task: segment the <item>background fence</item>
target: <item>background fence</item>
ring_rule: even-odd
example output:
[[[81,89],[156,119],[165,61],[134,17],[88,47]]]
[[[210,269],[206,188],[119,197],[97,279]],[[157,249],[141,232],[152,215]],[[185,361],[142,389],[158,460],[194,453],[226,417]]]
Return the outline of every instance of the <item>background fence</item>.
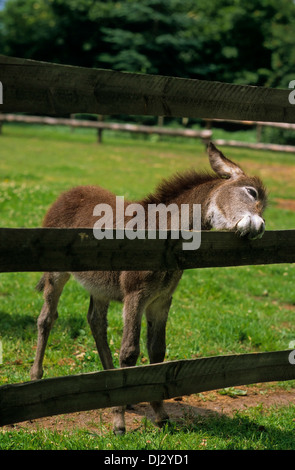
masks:
[[[76,119],[73,115],[71,118],[57,118],[46,116],[33,116],[10,114],[0,114],[0,134],[2,131],[3,122],[14,122],[31,124],[56,125],[70,126],[72,129],[79,128],[91,128],[97,130],[97,142],[102,143],[103,130],[107,130],[125,132],[147,135],[153,135],[190,138],[199,139],[207,146],[208,142],[213,139],[216,145],[220,146],[241,147],[256,149],[295,153],[295,146],[272,143],[260,143],[261,132],[262,126],[273,127],[279,129],[295,130],[295,124],[247,121],[236,121],[216,119],[210,120],[206,119],[207,123],[207,128],[202,130],[189,129],[183,128],[172,128],[161,126],[151,126],[126,123],[106,122],[103,121],[103,116],[99,116],[97,120]],[[245,126],[256,126],[257,130],[257,141],[256,143],[224,139],[214,139],[212,128],[214,122],[230,122],[239,123]]]
[[[9,114],[0,114],[0,128],[3,122],[20,122],[32,124],[31,123],[49,125],[59,125],[70,126],[72,129],[77,128],[91,128],[97,130],[97,139],[98,143],[102,143],[102,134],[103,130],[109,130],[149,135],[153,134],[160,135],[165,135],[175,137],[197,138],[202,140],[207,145],[212,136],[212,130],[206,130],[178,129],[173,129],[165,127],[118,123],[111,122],[95,121],[70,118],[55,118],[49,117],[29,116]]]
[[[290,104],[288,99],[290,90],[280,90],[203,81],[114,72],[59,65],[0,56],[0,76],[3,87],[3,103],[0,110],[5,113],[17,112],[61,116],[74,113],[117,114],[146,114],[160,116],[191,117],[295,123],[295,106]],[[0,386],[0,425],[44,416],[115,405],[162,399],[223,387],[267,381],[295,379],[295,367],[289,360],[289,351],[229,356],[182,361],[49,379],[27,383]],[[182,238],[149,240],[147,235],[144,240],[96,240],[91,229],[14,229],[0,228],[0,269],[2,273],[16,271],[108,270],[185,269],[193,268],[295,262],[295,230],[266,232],[261,240],[252,241],[239,239],[232,233],[202,232],[202,241],[200,249],[194,252],[181,250]]]

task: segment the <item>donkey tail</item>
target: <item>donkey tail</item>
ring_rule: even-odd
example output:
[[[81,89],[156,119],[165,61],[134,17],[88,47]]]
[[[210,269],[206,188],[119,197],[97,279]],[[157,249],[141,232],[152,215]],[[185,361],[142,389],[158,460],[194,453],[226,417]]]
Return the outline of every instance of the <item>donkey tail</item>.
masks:
[[[43,275],[35,287],[35,289],[39,292],[43,292],[45,285],[45,279],[44,275]]]

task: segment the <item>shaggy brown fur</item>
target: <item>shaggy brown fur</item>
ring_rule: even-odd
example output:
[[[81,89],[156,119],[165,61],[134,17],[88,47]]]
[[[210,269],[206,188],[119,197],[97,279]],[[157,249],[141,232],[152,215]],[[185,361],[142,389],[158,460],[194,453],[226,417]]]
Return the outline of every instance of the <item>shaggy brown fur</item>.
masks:
[[[150,363],[163,362],[165,354],[165,328],[173,293],[182,277],[182,271],[166,272],[127,271],[117,272],[93,271],[89,272],[59,273],[45,273],[36,288],[43,291],[44,303],[38,321],[38,340],[35,360],[31,370],[31,379],[41,379],[43,372],[43,360],[49,334],[57,315],[57,306],[64,286],[72,274],[90,293],[90,303],[87,317],[104,369],[113,369],[113,362],[107,339],[107,314],[109,302],[113,300],[123,301],[123,311],[124,325],[120,355],[120,367],[135,366],[139,353],[139,342],[142,317],[145,313],[147,320],[147,343]],[[145,208],[150,204],[175,204],[180,208],[182,204],[201,204],[202,212],[202,230],[212,228],[237,231],[241,235],[247,235],[253,238],[262,236],[264,229],[264,221],[261,217],[266,204],[266,196],[264,186],[258,178],[246,176],[240,167],[229,160],[211,144],[209,148],[209,158],[214,175],[191,171],[162,182],[153,194],[149,195],[139,203]],[[51,207],[45,216],[44,227],[93,227],[98,217],[93,215],[94,207],[100,203],[108,204],[116,214],[116,196],[103,188],[92,186],[80,186],[63,193]],[[124,407],[114,409],[114,432],[119,433],[125,432]],[[163,424],[168,418],[162,402],[152,402],[158,424]],[[193,226],[193,211],[190,211],[190,227]],[[125,200],[125,208],[130,204]]]

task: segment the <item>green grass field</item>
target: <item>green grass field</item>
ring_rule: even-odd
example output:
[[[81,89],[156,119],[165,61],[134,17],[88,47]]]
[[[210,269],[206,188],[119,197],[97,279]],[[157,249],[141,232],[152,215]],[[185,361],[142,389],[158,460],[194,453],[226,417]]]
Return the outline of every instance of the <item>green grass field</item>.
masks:
[[[95,132],[82,130],[19,125],[4,125],[0,141],[0,210],[2,227],[40,227],[46,210],[60,192],[81,184],[99,184],[128,199],[139,198],[150,192],[163,177],[168,177],[177,171],[191,168],[210,169],[203,144],[191,140],[130,137],[126,135],[105,132],[103,145],[97,145]],[[167,349],[166,360],[185,359],[215,355],[287,349],[291,341],[295,340],[294,314],[295,308],[295,265],[272,265],[186,271],[174,296],[167,327]],[[85,429],[74,429],[70,432],[59,433],[43,429],[35,433],[10,429],[0,433],[0,449],[202,449],[206,439],[206,449],[295,449],[294,429],[295,407],[291,404],[286,407],[266,408],[256,407],[238,413],[233,417],[188,420],[169,429],[158,430],[148,421],[144,420],[138,430],[121,437],[114,437],[110,430],[97,423],[97,434]],[[3,362],[0,366],[0,385],[28,381],[36,345],[36,321],[42,305],[42,297],[34,289],[41,273],[11,273],[0,276],[0,337],[3,349]],[[50,336],[45,362],[45,377],[49,377],[96,371],[101,367],[87,322],[88,296],[81,286],[71,280],[65,288],[59,307],[59,317]],[[295,212],[289,209],[294,201],[295,155],[224,147],[224,154],[237,162],[250,174],[257,174],[263,179],[269,191],[269,206],[265,214],[267,230],[295,228]],[[121,305],[113,303],[109,313],[109,339],[117,367],[122,329]],[[138,364],[147,363],[144,321],[141,339],[141,353]],[[293,387],[294,382],[276,384],[276,387]]]

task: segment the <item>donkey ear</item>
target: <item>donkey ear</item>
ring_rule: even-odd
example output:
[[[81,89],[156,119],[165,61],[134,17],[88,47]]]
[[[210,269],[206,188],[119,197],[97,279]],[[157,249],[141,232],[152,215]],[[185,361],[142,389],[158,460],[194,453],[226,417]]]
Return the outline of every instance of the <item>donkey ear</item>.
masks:
[[[215,146],[211,141],[208,146],[208,150],[209,160],[212,168],[220,177],[231,178],[235,178],[244,174],[243,170],[236,164],[224,156]]]

